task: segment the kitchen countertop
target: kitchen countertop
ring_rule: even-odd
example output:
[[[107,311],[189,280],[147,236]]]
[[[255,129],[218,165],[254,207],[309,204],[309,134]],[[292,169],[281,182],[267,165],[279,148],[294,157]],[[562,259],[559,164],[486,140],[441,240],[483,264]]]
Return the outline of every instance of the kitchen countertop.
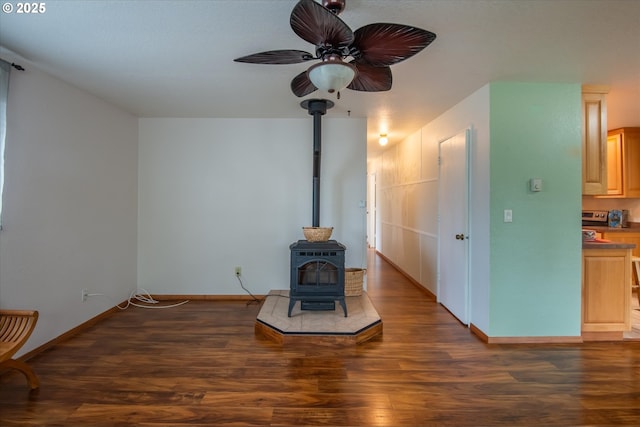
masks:
[[[625,243],[612,241],[610,240],[597,239],[593,241],[583,241],[582,245],[582,249],[634,249],[637,245],[633,243]]]
[[[629,227],[623,228],[616,228],[605,226],[582,226],[582,230],[583,229],[593,230],[601,233],[620,232],[622,233],[627,232],[640,232],[640,223],[636,223],[630,222]]]

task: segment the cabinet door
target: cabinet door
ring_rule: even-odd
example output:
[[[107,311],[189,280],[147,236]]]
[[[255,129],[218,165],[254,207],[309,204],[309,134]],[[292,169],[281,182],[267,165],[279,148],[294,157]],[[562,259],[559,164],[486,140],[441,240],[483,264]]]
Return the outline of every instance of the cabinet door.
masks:
[[[629,198],[640,198],[640,128],[624,128],[623,141],[624,172],[625,196]]]
[[[622,146],[622,134],[617,134],[615,135],[610,135],[607,139],[607,195],[623,195],[623,177]]]
[[[607,195],[607,173],[606,169],[607,165],[606,123],[606,95],[602,93],[582,93],[583,112],[583,151],[582,155],[583,159],[583,194],[588,195]]]
[[[582,331],[587,332],[607,332],[624,331],[630,329],[631,263],[628,250],[605,249],[583,250],[583,284]]]
[[[640,128],[621,128],[609,131],[607,139],[607,195],[593,195],[599,198],[640,198]]]

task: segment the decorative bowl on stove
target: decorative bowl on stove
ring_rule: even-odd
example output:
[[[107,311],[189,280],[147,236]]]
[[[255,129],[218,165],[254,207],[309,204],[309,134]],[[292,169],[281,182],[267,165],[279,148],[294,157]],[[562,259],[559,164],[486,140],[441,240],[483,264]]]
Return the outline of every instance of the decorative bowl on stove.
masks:
[[[323,242],[328,241],[333,231],[333,227],[303,227],[303,233],[307,241],[312,242]]]

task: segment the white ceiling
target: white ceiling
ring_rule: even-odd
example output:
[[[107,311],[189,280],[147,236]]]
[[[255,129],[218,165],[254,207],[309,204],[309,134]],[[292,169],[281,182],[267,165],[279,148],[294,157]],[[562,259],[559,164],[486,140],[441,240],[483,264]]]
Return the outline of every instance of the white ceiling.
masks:
[[[46,1],[44,14],[0,13],[0,56],[28,68],[32,65],[141,117],[167,117],[286,118],[307,116],[288,86],[292,78],[311,64],[259,65],[233,62],[234,58],[261,51],[279,49],[298,49],[314,52],[313,46],[297,37],[289,25],[289,15],[297,0],[140,0]],[[337,103],[326,115],[332,117],[367,117],[369,150],[377,150],[377,134],[387,131],[392,144],[409,135],[482,86],[493,81],[568,82],[610,85],[609,111],[619,113],[613,127],[640,125],[640,0],[347,0],[347,8],[340,16],[353,30],[371,22],[389,22],[413,25],[437,33],[437,39],[418,55],[392,67],[394,81],[392,91],[375,94],[343,90],[340,101],[330,94],[315,92],[306,98],[325,97]],[[631,116],[637,123],[628,123]]]

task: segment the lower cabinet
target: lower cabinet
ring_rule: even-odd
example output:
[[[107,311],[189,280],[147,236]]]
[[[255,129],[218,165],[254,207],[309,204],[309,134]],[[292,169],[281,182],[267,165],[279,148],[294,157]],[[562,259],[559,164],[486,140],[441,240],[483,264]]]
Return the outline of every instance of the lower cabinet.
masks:
[[[582,332],[583,340],[611,340],[622,339],[622,333],[631,329],[631,249],[583,249],[582,296]]]
[[[632,255],[640,257],[640,232],[618,232],[615,231],[611,232],[606,232],[602,233],[602,238],[607,240],[611,240],[616,242],[627,243],[631,243],[636,244],[636,248],[632,250]]]

